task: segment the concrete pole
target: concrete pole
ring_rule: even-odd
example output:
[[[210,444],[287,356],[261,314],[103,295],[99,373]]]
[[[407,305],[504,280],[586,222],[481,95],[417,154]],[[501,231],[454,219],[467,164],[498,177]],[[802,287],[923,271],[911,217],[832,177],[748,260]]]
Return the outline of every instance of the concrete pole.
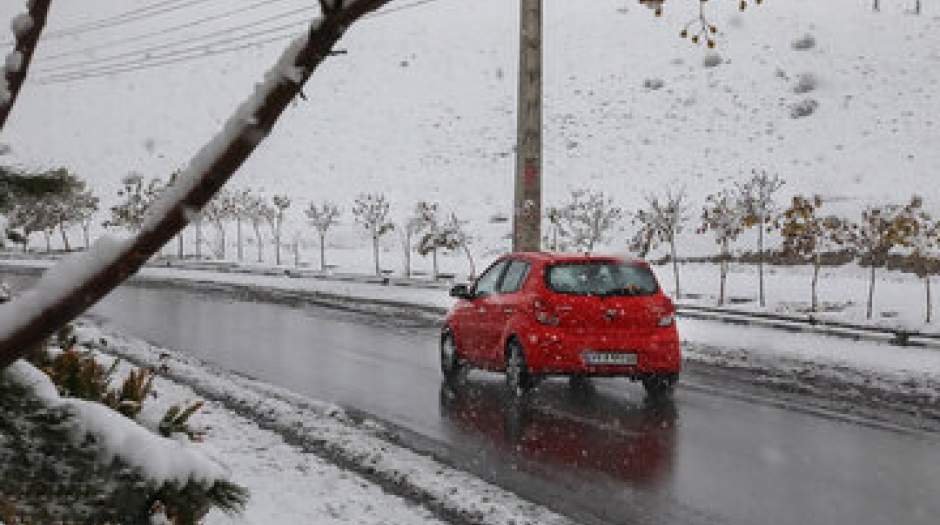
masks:
[[[513,223],[513,251],[539,251],[541,247],[541,220],[542,136],[542,0],[521,0],[520,58],[518,108],[517,154]]]

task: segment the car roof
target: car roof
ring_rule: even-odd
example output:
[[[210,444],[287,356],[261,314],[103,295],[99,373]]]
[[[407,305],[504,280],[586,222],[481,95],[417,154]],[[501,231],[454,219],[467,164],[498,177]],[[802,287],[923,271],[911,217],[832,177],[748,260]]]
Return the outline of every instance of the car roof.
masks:
[[[611,261],[642,264],[648,264],[643,259],[627,255],[611,255],[579,253],[536,252],[513,252],[504,256],[507,258],[522,258],[530,260],[534,262],[555,263],[590,262],[592,261],[607,262]]]

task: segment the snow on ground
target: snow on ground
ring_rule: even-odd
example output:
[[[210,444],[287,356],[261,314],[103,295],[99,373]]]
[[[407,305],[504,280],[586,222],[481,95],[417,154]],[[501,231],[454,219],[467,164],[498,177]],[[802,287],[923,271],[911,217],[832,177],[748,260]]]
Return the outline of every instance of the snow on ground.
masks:
[[[931,324],[925,324],[926,295],[924,281],[912,274],[878,269],[876,274],[874,316],[871,322],[866,321],[866,305],[870,275],[870,269],[852,264],[838,267],[825,267],[821,270],[818,293],[822,312],[816,313],[814,317],[934,333],[940,331],[939,306],[934,296],[934,318]],[[744,311],[769,311],[783,314],[804,315],[810,311],[812,268],[808,266],[765,266],[766,308],[759,308],[757,266],[750,264],[732,264],[728,279],[727,297],[733,300],[724,307]],[[680,265],[680,277],[684,304],[716,305],[719,287],[719,266],[710,262]],[[669,294],[675,294],[672,265],[662,265],[655,270],[664,288]],[[940,280],[934,275],[933,286],[940,284]]]
[[[546,1],[545,106],[545,203],[557,204],[573,186],[605,190],[628,210],[640,205],[643,193],[686,184],[699,204],[723,179],[749,173],[754,166],[776,170],[789,181],[783,193],[820,193],[832,200],[835,211],[855,216],[866,203],[905,200],[913,193],[923,193],[932,209],[940,207],[935,177],[940,161],[937,85],[940,81],[940,17],[931,3],[920,17],[906,14],[907,2],[888,2],[879,14],[859,0],[793,0],[765,3],[739,15],[734,1],[709,2],[708,13],[720,29],[717,67],[705,67],[702,50],[677,36],[682,25],[697,14],[698,2],[669,2],[661,20],[635,1],[599,0],[588,2]],[[506,248],[507,223],[488,223],[491,215],[508,215],[512,191],[517,55],[517,7],[504,0],[439,0],[425,3],[401,1],[389,7],[409,7],[361,22],[341,43],[350,53],[330,60],[309,86],[307,101],[296,104],[232,183],[291,195],[289,230],[299,230],[308,241],[314,237],[299,211],[311,200],[332,199],[345,207],[341,226],[330,239],[331,248],[353,249],[349,264],[369,264],[368,240],[348,212],[355,194],[367,191],[387,192],[398,220],[420,199],[437,200],[471,220],[480,255]],[[55,4],[32,73],[3,138],[13,149],[4,161],[32,167],[68,166],[91,181],[106,211],[129,170],[166,178],[215,133],[310,15],[306,0],[282,0],[181,30],[179,26],[258,2],[243,0],[187,3],[191,6],[52,38],[54,32],[143,6],[147,0],[91,0]],[[214,54],[219,39],[260,40],[245,33],[268,30],[285,40],[246,47],[232,54]],[[156,68],[80,80],[76,77],[159,59],[170,52],[169,59],[199,57]],[[713,243],[690,232],[682,240],[686,255],[712,253]],[[391,234],[383,242],[389,267],[399,268],[399,238]],[[793,120],[790,107],[811,99],[819,103],[813,115]],[[8,20],[23,7],[17,1],[0,5],[0,20]],[[631,230],[625,222],[609,247],[622,247]],[[814,47],[793,48],[809,34]],[[812,76],[816,87],[805,93],[805,81]]]
[[[238,516],[229,516],[217,510],[210,513],[205,520],[206,525],[227,524],[310,523],[325,524],[441,524],[430,512],[406,500],[386,493],[382,488],[297,447],[287,443],[279,434],[261,428],[254,422],[228,409],[220,402],[208,401],[190,420],[192,429],[206,429],[205,441],[200,447],[227,467],[232,481],[248,489],[252,495],[244,513]],[[168,408],[174,405],[187,405],[203,398],[190,388],[159,375],[155,380],[152,397],[147,399],[139,419],[155,428]],[[132,367],[124,360],[117,370],[116,377],[124,377]],[[98,359],[108,367],[114,356],[99,353]],[[105,334],[82,330],[83,337],[98,339]]]
[[[222,515],[211,514],[208,523],[382,523],[438,523],[424,507],[435,508],[446,515],[470,517],[473,522],[505,525],[568,524],[566,519],[466,473],[445,466],[431,458],[400,447],[387,439],[388,432],[377,422],[355,420],[338,407],[299,396],[288,391],[205,366],[189,356],[153,346],[136,339],[102,330],[96,325],[82,323],[76,331],[80,341],[89,346],[106,339],[107,346],[96,345],[103,353],[125,359],[136,365],[159,369],[165,366],[167,371],[155,382],[156,400],[150,400],[145,417],[159,417],[171,404],[208,398],[207,406],[194,417],[194,424],[208,427],[207,444],[230,468],[233,481],[246,485],[253,493],[246,516],[232,520]],[[409,501],[390,494],[389,489],[410,495]],[[321,458],[322,454],[346,466],[342,469]],[[368,481],[358,474],[371,474]],[[320,455],[308,453],[310,447]]]
[[[75,415],[73,432],[76,440],[80,441],[87,436],[93,437],[100,450],[103,462],[108,463],[115,457],[125,464],[140,470],[144,478],[158,484],[173,483],[184,485],[191,480],[201,484],[211,484],[219,480],[227,479],[228,475],[221,463],[207,458],[197,446],[188,442],[165,438],[135,423],[103,404],[72,398],[62,398],[47,375],[24,361],[18,361],[3,371],[7,378],[22,387],[31,391],[48,406],[65,409]]]

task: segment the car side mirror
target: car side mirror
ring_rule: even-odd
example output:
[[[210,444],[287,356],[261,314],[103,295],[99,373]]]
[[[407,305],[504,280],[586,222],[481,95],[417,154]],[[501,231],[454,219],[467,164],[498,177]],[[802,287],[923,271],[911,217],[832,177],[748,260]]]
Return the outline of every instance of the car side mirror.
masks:
[[[472,295],[469,286],[465,284],[458,284],[453,287],[450,291],[450,296],[456,298],[468,300],[472,298]]]

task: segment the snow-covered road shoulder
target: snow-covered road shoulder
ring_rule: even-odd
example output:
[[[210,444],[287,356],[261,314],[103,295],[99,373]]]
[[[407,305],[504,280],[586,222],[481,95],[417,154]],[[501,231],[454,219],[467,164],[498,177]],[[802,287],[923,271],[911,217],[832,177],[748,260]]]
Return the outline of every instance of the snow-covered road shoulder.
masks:
[[[435,460],[395,444],[390,434],[380,423],[355,417],[336,406],[312,400],[270,385],[209,367],[188,356],[154,346],[83,322],[76,331],[82,344],[141,366],[163,371],[155,387],[160,394],[159,402],[169,405],[197,397],[209,399],[200,423],[210,427],[207,439],[232,470],[232,478],[250,488],[253,497],[240,523],[302,523],[314,520],[318,523],[433,523],[440,521],[462,524],[567,524],[567,519],[467,473],[449,467]],[[226,523],[227,516],[213,514],[208,523]]]

